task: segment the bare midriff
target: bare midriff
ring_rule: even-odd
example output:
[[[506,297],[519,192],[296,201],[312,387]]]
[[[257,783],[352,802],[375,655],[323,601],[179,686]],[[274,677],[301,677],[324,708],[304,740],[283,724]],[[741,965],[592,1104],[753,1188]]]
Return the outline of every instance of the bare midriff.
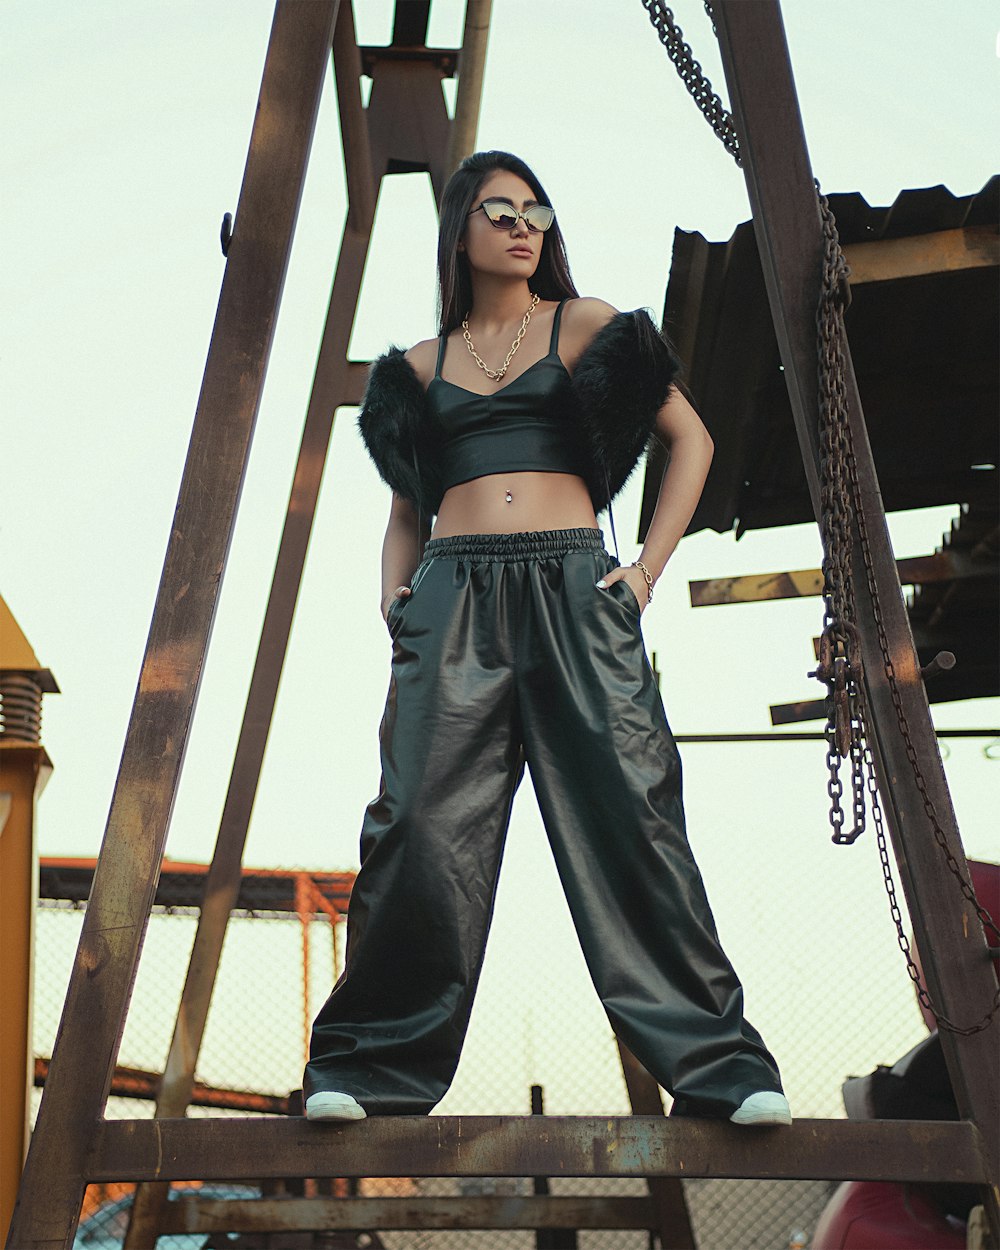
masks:
[[[582,478],[572,473],[527,471],[486,475],[451,487],[444,494],[432,531],[431,537],[447,537],[461,534],[508,533],[583,527],[598,528],[589,492]]]

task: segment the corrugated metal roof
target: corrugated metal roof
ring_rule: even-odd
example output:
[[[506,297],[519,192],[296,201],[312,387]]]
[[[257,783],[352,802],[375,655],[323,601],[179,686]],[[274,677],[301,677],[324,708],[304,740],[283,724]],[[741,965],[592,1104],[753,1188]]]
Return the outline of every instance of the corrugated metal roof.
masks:
[[[1000,692],[997,544],[1000,521],[998,474],[1000,431],[1000,174],[975,194],[959,198],[942,186],[904,190],[890,207],[872,208],[858,192],[828,195],[850,271],[851,302],[845,316],[851,354],[886,511],[951,503],[964,507],[942,549],[965,552],[964,575],[913,589],[907,605],[920,662],[926,666],[940,649],[955,652],[957,667],[930,680],[926,691],[932,703]],[[697,232],[676,231],[663,321],[686,365],[684,378],[694,404],[715,440],[716,453],[703,496],[687,532],[744,530],[807,522],[813,517],[753,229],[750,221],[740,224],[727,242],[710,243]],[[646,472],[639,540],[643,539],[656,499],[665,459],[654,452]]]
[[[958,198],[943,186],[903,190],[890,207],[871,207],[858,192],[828,195],[851,272],[852,300],[846,314],[848,337],[886,510],[952,503],[996,507],[1000,393],[996,350],[1000,335],[1000,284],[998,280],[1000,175],[995,175],[975,194]],[[684,377],[695,405],[716,442],[716,454],[703,496],[688,532],[709,528],[722,532],[805,522],[813,517],[751,221],[741,223],[727,242],[710,243],[699,233],[676,230],[663,322],[687,364]],[[645,482],[640,540],[653,510],[664,458],[653,454]]]

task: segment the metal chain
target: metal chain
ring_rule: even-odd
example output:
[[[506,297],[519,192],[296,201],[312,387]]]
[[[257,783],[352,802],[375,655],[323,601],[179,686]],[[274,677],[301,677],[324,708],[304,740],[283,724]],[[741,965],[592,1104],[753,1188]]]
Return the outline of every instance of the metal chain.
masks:
[[[862,674],[860,641],[855,622],[855,594],[852,569],[853,539],[847,465],[852,456],[842,336],[838,333],[843,310],[850,303],[848,268],[833,224],[832,233],[824,227],[823,277],[817,310],[818,399],[820,474],[820,527],[824,556],[824,622],[820,662],[813,675],[828,685],[827,762],[830,774],[838,773],[845,758],[850,758],[854,822],[851,831],[846,833],[838,796],[832,796],[830,818],[835,844],[851,845],[865,830],[864,780],[861,770],[861,722]]]
[[[693,57],[691,48],[686,42],[670,8],[661,0],[640,0],[663,46],[690,94],[717,136],[738,165],[742,166],[738,134],[731,113],[725,107],[698,63]],[[711,0],[704,0],[704,7],[715,28]]]
[[[926,989],[921,982],[918,969],[912,956],[909,941],[902,923],[902,914],[897,899],[886,842],[882,809],[870,749],[865,745],[865,761],[878,847],[885,885],[890,904],[890,911],[897,930],[897,939],[905,958],[908,973],[913,983],[919,1001],[939,1019],[938,1013],[934,1009]]]
[[[849,273],[832,213],[818,181],[813,178],[823,224],[824,247],[823,274],[817,313],[821,516],[819,522],[824,551],[824,622],[818,667],[814,674],[828,686],[827,765],[833,842],[852,844],[866,828],[866,808],[870,805],[888,898],[900,948],[921,1004],[933,1014],[940,1028],[966,1036],[986,1029],[1000,1009],[1000,985],[989,1010],[975,1026],[960,1026],[938,1011],[920,977],[902,921],[885,837],[884,820],[866,724],[866,703],[852,566],[853,543],[852,516],[856,523],[881,656],[900,733],[924,809],[948,868],[985,929],[1000,936],[1000,930],[966,881],[944,833],[919,762],[902,702],[881,610],[848,419],[843,314],[850,301]],[[733,117],[723,105],[695,59],[669,6],[661,0],[640,0],[658,36],[693,99],[738,165],[742,165],[739,140]],[[845,833],[841,765],[850,760],[853,829]],[[702,0],[717,37],[711,0]]]
[[[818,181],[814,179],[823,223],[824,260],[822,291],[818,309],[820,373],[820,442],[833,448],[833,462],[827,463],[821,454],[821,494],[825,522],[828,503],[836,510],[831,524],[822,526],[825,552],[824,569],[830,568],[830,584],[823,589],[827,599],[854,622],[857,610],[849,571],[842,568],[852,548],[844,549],[837,514],[841,508],[848,517],[847,538],[850,545],[849,513],[854,514],[881,658],[900,734],[924,810],[948,868],[987,932],[1000,933],[996,923],[979,903],[948,844],[919,761],[903,705],[880,602],[847,410],[841,346],[832,346],[832,339],[844,343],[842,278],[847,274],[834,217]],[[850,728],[850,755],[856,812],[859,787],[868,787],[887,892],[901,950],[921,1003],[933,1014],[940,1028],[965,1036],[985,1030],[1000,1009],[1000,984],[986,1013],[977,1024],[961,1027],[935,1007],[911,955],[896,897],[887,848],[872,754],[868,742],[863,685],[859,682]],[[847,651],[859,642],[855,627],[848,632]],[[852,594],[840,604],[835,597],[850,584]],[[835,421],[839,429],[831,436],[825,427]],[[838,501],[827,501],[831,490],[843,495]],[[835,711],[828,726],[828,734],[835,731]],[[834,842],[844,838],[835,824]]]
[[[974,1026],[960,1026],[937,1009],[920,977],[920,972],[913,958],[897,900],[886,839],[881,806],[872,756],[866,743],[865,750],[865,765],[869,789],[872,813],[881,865],[891,913],[897,932],[897,941],[905,959],[908,975],[913,983],[918,1000],[933,1016],[939,1027],[962,1036],[969,1036],[987,1029],[1000,1007],[1000,986],[999,984],[990,1008]],[[985,926],[995,929],[992,920],[973,896],[971,901]]]

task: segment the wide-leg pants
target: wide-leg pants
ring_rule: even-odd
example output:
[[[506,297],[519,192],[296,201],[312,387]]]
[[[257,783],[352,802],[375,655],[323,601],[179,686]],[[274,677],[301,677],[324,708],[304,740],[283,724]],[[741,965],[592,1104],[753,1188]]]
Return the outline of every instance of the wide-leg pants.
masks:
[[[752,1091],[782,1089],[776,1063],[743,1013],[742,987],[720,943],[703,882],[687,841],[681,795],[681,765],[641,636],[639,602],[624,580],[602,591],[594,584],[618,563],[604,548],[600,529],[576,529],[431,538],[411,583],[411,596],[393,602],[387,621],[394,646],[389,690],[381,727],[381,790],[366,810],[361,833],[361,866],[350,898],[344,971],[315,1021],[304,1089],[351,1092],[370,1114],[428,1113],[444,1095],[456,1071],[481,970],[512,802],[526,764],[590,974],[616,1034],[675,1099],[673,1115],[726,1116]]]

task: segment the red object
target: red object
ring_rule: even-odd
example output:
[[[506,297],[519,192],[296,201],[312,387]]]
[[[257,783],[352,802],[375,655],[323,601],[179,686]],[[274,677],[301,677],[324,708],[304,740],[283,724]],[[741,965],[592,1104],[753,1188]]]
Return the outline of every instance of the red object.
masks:
[[[966,1228],[957,1221],[946,1218],[922,1192],[919,1186],[867,1181],[842,1183],[823,1211],[811,1242],[811,1250],[953,1250],[966,1250]]]
[[[994,920],[1000,923],[1000,865],[984,861],[971,860],[967,861],[973,889],[980,904],[991,916]],[[932,1031],[937,1028],[937,1022],[933,1015],[924,1005],[920,1003],[920,1010],[928,1029]],[[987,931],[985,936],[988,946],[996,946],[1000,940],[993,931]],[[919,951],[914,940],[913,951],[916,963],[923,979],[923,972]],[[998,980],[1000,980],[1000,958],[994,958],[993,964]],[[957,881],[954,889],[959,890]]]
[[[967,860],[968,866],[973,889],[981,906],[990,914],[994,921],[1000,924],[1000,864],[985,861]],[[995,948],[1000,942],[1000,937],[991,930],[986,930],[987,944]],[[1000,981],[1000,958],[993,958],[994,969]]]

